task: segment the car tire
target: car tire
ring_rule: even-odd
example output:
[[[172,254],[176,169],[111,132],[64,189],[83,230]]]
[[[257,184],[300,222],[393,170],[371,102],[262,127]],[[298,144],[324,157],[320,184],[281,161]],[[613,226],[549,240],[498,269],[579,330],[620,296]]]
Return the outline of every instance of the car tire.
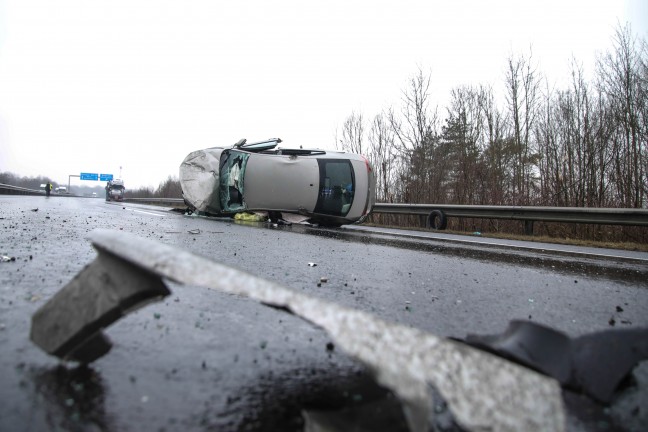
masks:
[[[426,221],[426,228],[437,230],[445,230],[447,226],[447,218],[444,212],[440,210],[433,210],[429,215]]]

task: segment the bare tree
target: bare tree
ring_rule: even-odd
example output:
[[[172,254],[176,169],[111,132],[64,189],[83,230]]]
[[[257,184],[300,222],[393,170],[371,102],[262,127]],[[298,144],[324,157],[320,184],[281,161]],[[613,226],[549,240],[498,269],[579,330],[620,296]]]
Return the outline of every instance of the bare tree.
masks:
[[[503,205],[510,204],[511,188],[511,169],[513,157],[512,143],[508,136],[509,124],[507,116],[498,109],[492,87],[481,86],[481,110],[484,128],[483,138],[485,142],[485,147],[482,154],[484,168],[487,174],[486,179],[487,183],[486,188],[489,194],[489,200],[483,203]]]
[[[442,203],[449,202],[471,204],[647,207],[648,203],[648,45],[631,34],[629,26],[619,26],[614,34],[612,50],[598,57],[595,81],[587,81],[582,65],[572,58],[570,84],[563,88],[550,88],[538,71],[531,52],[527,55],[510,56],[506,61],[505,88],[501,106],[491,86],[453,88],[445,119],[440,119],[430,93],[430,76],[419,69],[407,82],[400,105],[378,114],[366,127],[362,115],[353,113],[344,124],[338,146],[347,150],[366,152],[376,171],[379,201]],[[599,236],[601,229],[579,228],[572,224],[569,229],[572,233]]]
[[[168,198],[177,198],[182,197],[182,190],[179,179],[175,176],[169,175],[167,179],[161,182],[154,194],[155,197]]]
[[[9,172],[0,172],[0,183],[9,185],[22,187],[32,189],[39,190],[41,189],[40,185],[43,184],[50,183],[55,187],[59,186],[57,182],[52,181],[50,177],[41,175],[32,177],[22,176]]]
[[[364,154],[366,147],[364,144],[364,138],[365,130],[364,119],[362,113],[358,113],[352,112],[350,116],[344,121],[342,128],[342,137],[336,140],[336,146],[338,149],[358,154]]]
[[[598,86],[609,107],[614,133],[611,139],[615,154],[614,169],[611,176],[617,189],[619,204],[625,207],[643,207],[646,202],[646,157],[647,147],[645,107],[646,103],[646,74],[645,69],[647,53],[645,41],[641,43],[631,34],[630,25],[617,27],[613,40],[614,44],[613,50],[606,53],[597,59]]]
[[[480,188],[481,181],[480,172],[480,156],[483,149],[481,138],[483,133],[482,100],[485,96],[480,88],[466,87],[457,87],[451,91],[450,107],[447,109],[448,117],[442,133],[443,141],[447,146],[451,170],[449,178],[452,183],[451,190],[453,202],[461,204],[471,204],[482,199],[477,193]]]
[[[396,185],[394,175],[398,165],[398,156],[395,147],[395,135],[385,114],[382,113],[375,116],[369,132],[369,142],[370,148],[369,157],[373,167],[376,171],[377,185],[377,197],[379,201],[388,202],[394,202]]]
[[[397,115],[393,110],[389,111],[388,118],[395,137],[396,148],[406,170],[400,173],[400,180],[404,186],[404,201],[409,202],[437,202],[446,198],[443,190],[445,178],[445,167],[442,160],[443,152],[438,148],[439,138],[437,119],[437,109],[430,109],[430,96],[429,92],[430,78],[419,68],[418,72],[410,79],[408,87],[403,91],[401,114]]]
[[[539,88],[540,82],[536,68],[532,61],[532,53],[527,56],[508,57],[506,76],[507,100],[510,112],[512,123],[514,143],[517,157],[513,166],[513,185],[515,189],[516,199],[520,204],[528,204],[530,200],[530,194],[532,186],[532,176],[534,172],[534,163],[537,159],[537,154],[532,146],[531,135],[536,119],[539,97]]]

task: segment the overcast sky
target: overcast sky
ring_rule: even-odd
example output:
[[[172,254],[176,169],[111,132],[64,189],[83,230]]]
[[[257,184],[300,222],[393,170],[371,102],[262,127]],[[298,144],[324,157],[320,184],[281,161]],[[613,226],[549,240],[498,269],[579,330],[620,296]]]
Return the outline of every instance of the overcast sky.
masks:
[[[351,1],[277,1],[45,0],[0,0],[0,170],[28,176],[44,175],[66,185],[70,174],[84,172],[120,174],[120,166],[127,187],[156,186],[169,175],[177,175],[179,164],[191,150],[233,143],[244,137],[251,141],[282,137],[285,146],[333,148],[336,130],[353,110],[370,118],[389,105],[397,106],[408,79],[420,68],[431,73],[434,102],[443,107],[452,87],[479,83],[501,85],[508,54],[532,51],[541,71],[555,83],[566,77],[570,57],[575,56],[591,74],[596,53],[609,49],[616,24],[630,22],[633,32],[648,40],[648,0],[524,1]]]

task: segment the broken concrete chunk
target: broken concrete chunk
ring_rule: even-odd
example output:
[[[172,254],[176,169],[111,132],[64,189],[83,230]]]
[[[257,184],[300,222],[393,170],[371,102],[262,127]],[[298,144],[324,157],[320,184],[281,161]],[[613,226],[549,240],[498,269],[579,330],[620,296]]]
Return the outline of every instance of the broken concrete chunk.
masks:
[[[93,244],[99,253],[97,270],[89,267],[67,286],[36,314],[32,326],[32,339],[47,352],[63,355],[98,331],[104,323],[117,319],[124,303],[116,292],[134,289],[145,282],[151,287],[146,293],[168,292],[158,279],[150,278],[152,274],[177,282],[249,297],[267,305],[290,312],[325,330],[339,348],[362,363],[373,373],[377,383],[391,390],[400,400],[408,427],[412,431],[428,431],[434,411],[433,388],[443,397],[460,427],[469,430],[526,431],[564,431],[565,419],[560,387],[554,380],[483,351],[409,327],[385,322],[370,314],[336,305],[283,287],[268,281],[152,240],[138,238],[121,232],[101,229],[90,234]],[[91,298],[101,294],[113,301],[78,319],[71,314],[79,305],[104,305]],[[116,284],[111,278],[112,273],[122,267],[128,269]],[[112,271],[103,270],[103,257],[108,257],[106,264]],[[67,302],[71,291],[80,298]],[[48,325],[59,325],[59,329],[48,331]],[[46,342],[51,335],[55,343]],[[80,288],[90,286],[89,290]]]
[[[64,359],[88,363],[107,353],[110,348],[110,342],[100,331],[133,309],[140,307],[150,301],[171,293],[159,277],[101,251],[97,259],[87,266],[32,316],[31,340],[48,353]]]

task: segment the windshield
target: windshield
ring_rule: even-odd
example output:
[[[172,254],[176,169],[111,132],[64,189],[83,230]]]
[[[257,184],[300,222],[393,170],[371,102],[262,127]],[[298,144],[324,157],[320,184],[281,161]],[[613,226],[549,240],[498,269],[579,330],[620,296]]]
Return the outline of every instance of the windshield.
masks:
[[[320,174],[320,178],[319,193],[315,213],[337,216],[345,216],[349,211],[353,201],[355,186],[355,182],[353,170],[351,163],[347,160],[327,159],[318,159]]]

